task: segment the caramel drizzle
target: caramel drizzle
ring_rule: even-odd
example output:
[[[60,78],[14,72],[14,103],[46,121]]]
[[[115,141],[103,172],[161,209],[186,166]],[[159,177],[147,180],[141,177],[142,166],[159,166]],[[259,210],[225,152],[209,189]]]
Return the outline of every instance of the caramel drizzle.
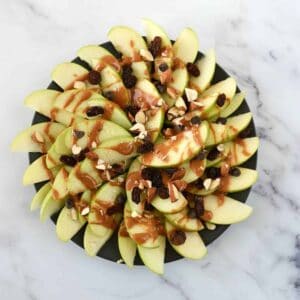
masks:
[[[106,213],[108,208],[112,206],[112,204],[108,202],[99,200],[95,200],[91,209],[91,210],[95,215],[95,220],[89,223],[92,224],[101,225],[107,228],[114,229],[116,228],[117,224],[117,223],[113,215],[110,216]]]
[[[42,165],[47,174],[48,177],[50,181],[53,181],[54,177],[54,175],[50,169],[48,169],[46,162],[46,155],[45,155],[43,156],[42,157]]]
[[[81,172],[80,169],[80,165],[76,166],[75,175],[80,182],[88,189],[90,189],[92,190],[96,188],[98,184],[96,180],[93,177],[86,173]]]

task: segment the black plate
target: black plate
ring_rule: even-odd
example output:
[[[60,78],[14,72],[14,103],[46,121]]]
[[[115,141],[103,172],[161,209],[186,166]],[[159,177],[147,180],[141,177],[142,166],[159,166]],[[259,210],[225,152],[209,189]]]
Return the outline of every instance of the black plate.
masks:
[[[99,257],[116,262],[120,257],[117,241],[117,232],[115,232],[111,239],[105,244],[98,254]],[[206,229],[201,231],[200,234],[205,244],[208,245],[220,236],[230,226],[226,225],[218,225],[214,231],[210,231]],[[173,250],[171,246],[167,243],[166,250],[165,262],[170,262],[183,258]],[[229,77],[228,73],[217,64],[212,84]],[[246,202],[251,188],[241,192],[231,194],[231,197],[242,202]],[[71,240],[83,249],[83,235],[85,227],[84,226]],[[257,153],[241,166],[253,169],[256,169],[257,161]],[[35,113],[32,124],[48,121],[48,118],[38,113]],[[249,112],[250,110],[245,100],[242,104],[239,108],[233,115]],[[107,42],[100,45],[115,55],[119,55],[118,54],[110,42]],[[51,82],[47,89],[63,91],[55,82]],[[29,153],[29,158],[30,164],[42,154],[38,153]],[[73,62],[77,63],[88,69],[91,68],[77,57]],[[251,136],[255,136],[256,134],[254,123],[252,119],[250,126],[251,130]],[[135,265],[140,265],[143,263],[137,253],[135,261]],[[38,191],[45,182],[41,183],[35,184],[35,189]],[[58,216],[58,213],[51,217],[51,218],[55,224]],[[199,51],[198,58],[204,56]],[[236,89],[240,92],[239,88]]]

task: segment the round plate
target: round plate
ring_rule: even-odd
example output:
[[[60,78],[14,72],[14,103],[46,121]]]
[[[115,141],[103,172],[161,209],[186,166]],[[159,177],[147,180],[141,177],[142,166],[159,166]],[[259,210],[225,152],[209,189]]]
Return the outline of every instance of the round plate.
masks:
[[[116,262],[121,257],[119,252],[117,240],[117,230],[112,237],[101,249],[98,254],[99,257]],[[226,225],[217,225],[215,230],[211,231],[206,229],[202,230],[200,234],[205,244],[208,245],[224,233],[224,231],[230,226]],[[230,77],[228,73],[217,64],[212,82],[212,84]],[[167,243],[166,249],[165,262],[170,262],[183,258],[175,252],[171,246]],[[230,194],[231,197],[242,202],[246,202],[251,188],[244,191]],[[85,226],[71,239],[74,243],[83,248],[83,237]],[[256,170],[257,160],[257,153],[241,166]],[[35,113],[32,124],[48,121],[50,120],[48,118],[38,113]],[[239,108],[233,115],[249,112],[250,110],[245,100],[242,104]],[[115,55],[119,55],[118,54],[110,42],[107,42],[100,45]],[[29,153],[29,158],[30,164],[42,154],[38,153]],[[55,82],[51,82],[47,89],[53,89],[59,91],[63,91]],[[73,62],[77,63],[88,69],[91,68],[77,57]],[[253,118],[250,124],[251,132],[251,136],[255,136],[256,134]],[[137,252],[134,264],[139,265],[143,264]],[[35,189],[38,191],[45,182],[35,184]],[[55,224],[59,213],[57,213],[51,217],[51,218]],[[197,58],[204,56],[199,52]],[[240,91],[238,87],[236,91]]]

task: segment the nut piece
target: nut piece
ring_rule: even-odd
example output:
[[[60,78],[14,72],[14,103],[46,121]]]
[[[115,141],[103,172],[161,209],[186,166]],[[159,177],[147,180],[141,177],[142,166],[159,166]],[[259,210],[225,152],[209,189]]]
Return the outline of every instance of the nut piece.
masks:
[[[85,89],[86,88],[86,84],[84,82],[80,81],[75,81],[73,87],[76,89]]]
[[[216,225],[212,223],[208,222],[205,223],[205,224],[208,230],[215,230],[216,229]]]
[[[185,93],[188,101],[191,102],[195,101],[198,97],[198,92],[196,90],[188,88],[185,88]]]
[[[215,178],[217,179],[213,180],[210,186],[211,189],[214,190],[218,188],[221,182],[221,179],[219,178]]]
[[[163,104],[166,102],[161,98],[159,99],[158,100],[156,106],[160,107],[164,105]]]
[[[129,130],[133,132],[135,131],[142,132],[146,131],[145,128],[145,126],[144,125],[140,123],[136,123],[136,124],[132,126]]]
[[[217,146],[217,150],[220,152],[224,152],[225,149],[224,144],[220,144]]]
[[[83,216],[87,215],[90,211],[90,209],[88,206],[86,207],[81,211],[81,215]]]
[[[131,217],[135,218],[140,216],[136,211],[132,211],[131,216]]]
[[[73,206],[73,209],[72,207],[70,211],[72,220],[76,221],[78,218],[77,212],[75,208]]]
[[[203,182],[203,183],[205,190],[209,190],[211,186],[212,183],[212,179],[210,178],[206,178]]]
[[[37,130],[34,134],[35,138],[38,143],[43,143],[44,141],[43,135],[39,132]]]
[[[76,145],[75,143],[72,147],[72,153],[75,155],[77,155],[81,152],[82,148],[81,147]]]
[[[146,122],[146,117],[145,113],[141,110],[139,110],[135,116],[135,121],[138,123],[145,124]]]
[[[94,140],[91,144],[91,146],[93,149],[97,148],[97,144]]]
[[[150,51],[149,51],[145,49],[140,49],[140,54],[144,59],[148,61],[152,61],[154,60],[153,56]]]
[[[120,264],[124,263],[124,260],[123,259],[119,259],[115,262],[118,264]]]
[[[182,97],[181,97],[177,98],[177,99],[175,103],[175,106],[178,108],[184,108],[182,109],[187,110],[187,107],[184,100],[183,101]]]

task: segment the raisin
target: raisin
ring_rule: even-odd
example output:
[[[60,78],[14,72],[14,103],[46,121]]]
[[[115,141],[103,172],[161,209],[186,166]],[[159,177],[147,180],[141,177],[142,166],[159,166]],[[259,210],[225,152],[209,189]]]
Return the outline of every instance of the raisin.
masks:
[[[88,150],[90,149],[86,148],[82,150],[79,154],[75,156],[75,159],[79,162],[85,159],[87,151],[88,152],[90,151]]]
[[[134,117],[135,117],[135,116],[140,109],[138,106],[134,105],[130,105],[126,107],[125,110],[129,113]]]
[[[169,67],[168,66],[166,63],[163,63],[159,65],[159,69],[162,73],[163,72],[167,71]]]
[[[229,172],[229,174],[235,177],[237,177],[241,175],[241,172],[239,168],[231,168]]]
[[[192,63],[187,63],[187,70],[189,74],[195,77],[198,77],[200,75],[200,71],[197,65]]]
[[[158,194],[160,198],[165,199],[169,198],[169,192],[168,188],[164,187],[159,187],[158,190]]]
[[[114,100],[114,92],[112,91],[106,91],[108,92],[104,92],[103,95],[103,96],[109,100],[112,100],[110,101]]]
[[[204,160],[206,158],[207,154],[207,150],[204,150],[200,151],[194,159],[197,160]]]
[[[122,165],[120,164],[115,163],[115,164],[112,165],[112,169],[115,173],[120,174],[124,172],[124,169]]]
[[[158,81],[157,82],[156,80],[155,85],[157,89],[160,94],[164,93],[166,90],[166,85],[162,84]]]
[[[60,161],[68,166],[72,166],[71,167],[75,166],[77,162],[75,158],[72,156],[65,155],[61,155],[60,157]]]
[[[217,148],[215,148],[211,150],[210,151],[207,156],[207,159],[211,161],[215,160],[218,156],[220,152],[219,152]]]
[[[159,171],[157,172],[155,172],[153,176],[151,182],[152,180],[152,186],[158,188],[163,186],[162,176],[161,175]]]
[[[195,195],[186,191],[184,191],[183,194],[186,199],[191,202],[194,201]]]
[[[72,198],[68,198],[65,203],[65,206],[69,209],[73,208],[74,206],[74,202]]]
[[[85,132],[84,131],[76,130],[77,129],[73,130],[73,135],[78,139],[82,138],[85,134]]]
[[[90,117],[101,115],[104,113],[104,109],[100,106],[91,106],[91,108],[90,106],[86,112],[87,116]]]
[[[196,218],[197,218],[196,210],[192,208],[190,208],[188,212],[188,217],[193,219]]]
[[[220,177],[221,175],[220,168],[212,167],[210,167],[206,169],[206,174],[207,178],[215,179]]]
[[[150,204],[152,203],[145,202],[144,209],[148,211],[153,211],[154,209],[154,207]]]
[[[140,144],[137,148],[137,152],[142,154],[152,151],[154,148],[154,144],[152,142],[146,141],[142,144]]]
[[[225,125],[227,123],[227,119],[223,117],[219,117],[218,119],[217,117],[216,123]]]
[[[180,245],[184,244],[184,243],[186,239],[186,235],[184,231],[179,230],[175,230],[171,232],[169,238],[172,244],[176,245]]]
[[[144,180],[149,180],[151,181],[154,175],[155,169],[148,167],[144,168],[143,168],[141,172],[141,175]]]
[[[204,209],[204,202],[202,197],[199,198],[201,199],[195,200],[195,211],[198,218],[199,218],[203,215],[205,210]]]
[[[201,189],[204,187],[203,182],[204,181],[200,178],[198,178],[195,182],[194,184],[196,188]]]
[[[126,64],[122,67],[123,75],[131,75],[133,71],[130,64]]]
[[[137,77],[133,75],[129,75],[123,74],[122,78],[125,86],[126,88],[130,88],[129,89],[134,87],[137,81]]]
[[[202,123],[201,122],[201,118],[198,116],[194,116],[193,118],[192,116],[191,122],[190,120],[191,124],[193,124],[194,125]]]
[[[164,170],[166,171],[165,172],[171,177],[178,169],[176,168],[168,168]]]
[[[137,204],[139,204],[141,200],[140,198],[142,190],[141,191],[138,187],[134,187],[132,191],[132,201]]]
[[[222,94],[220,94],[217,98],[216,104],[220,107],[221,107],[225,104],[226,96],[223,92]]]
[[[91,84],[95,85],[100,83],[101,78],[101,74],[97,71],[95,70],[91,70],[88,75],[88,80]]]
[[[119,194],[116,199],[116,203],[120,205],[124,205],[126,201],[126,196],[123,194]]]
[[[157,36],[150,42],[149,49],[149,50],[152,54],[154,58],[160,55],[161,51],[162,41],[161,37]]]
[[[251,136],[251,133],[252,131],[250,126],[248,127],[239,133],[239,137],[242,138],[246,138]]]
[[[122,212],[123,209],[122,205],[118,204],[114,205],[108,208],[106,212],[106,214],[110,216],[116,213],[121,212]]]
[[[185,126],[180,124],[177,124],[173,126],[173,130],[174,129],[176,133],[178,133],[182,132],[185,128]]]

